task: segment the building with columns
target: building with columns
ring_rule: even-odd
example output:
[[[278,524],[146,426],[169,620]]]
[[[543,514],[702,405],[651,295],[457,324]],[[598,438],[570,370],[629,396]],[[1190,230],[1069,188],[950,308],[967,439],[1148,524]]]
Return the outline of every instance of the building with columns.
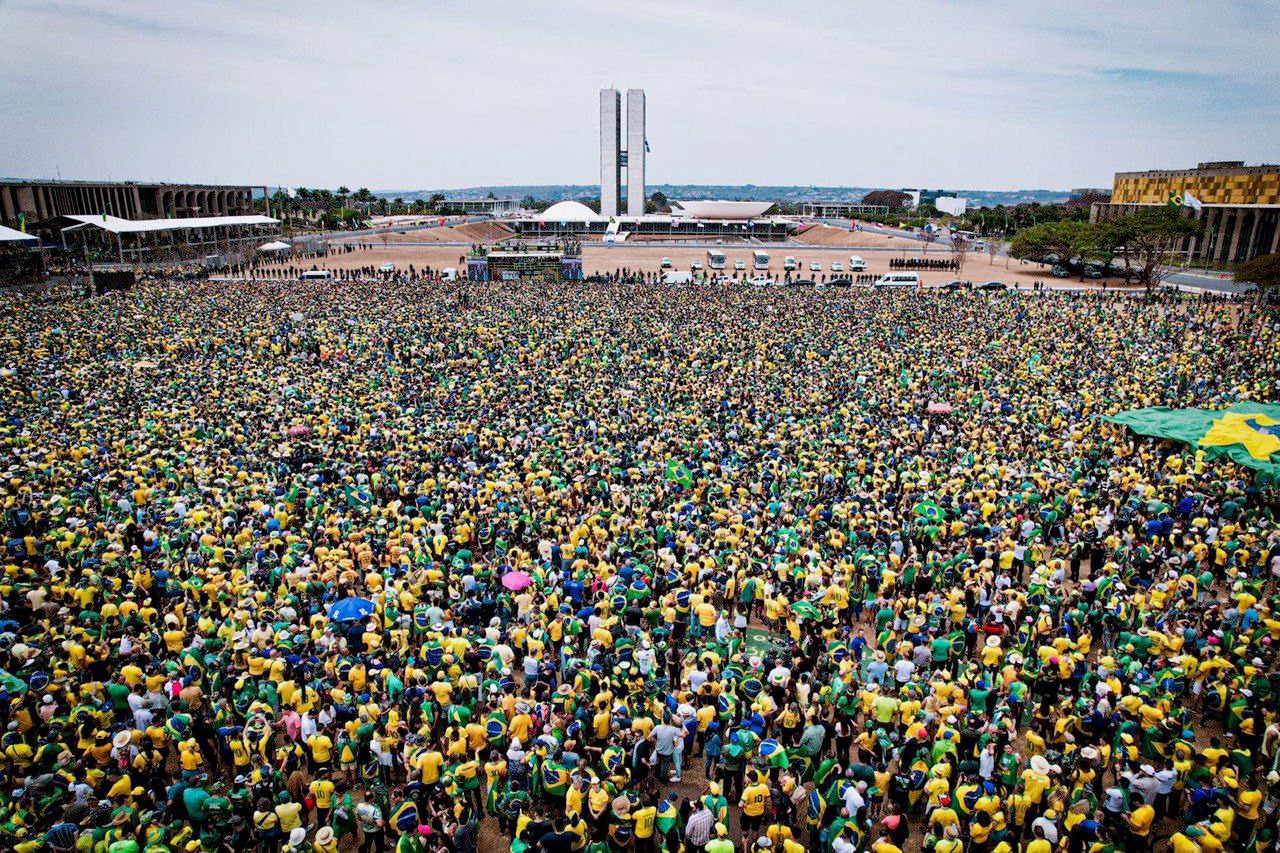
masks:
[[[32,227],[60,216],[105,214],[125,219],[171,218],[248,215],[253,213],[253,187],[242,186],[116,182],[0,180],[0,223],[11,228]]]
[[[1091,221],[1106,221],[1132,213],[1143,207],[1161,207],[1173,204],[1204,225],[1199,234],[1187,240],[1181,248],[1192,262],[1219,263],[1241,262],[1280,251],[1280,165],[1247,166],[1241,161],[1202,162],[1194,169],[1116,173],[1109,203],[1092,204]],[[1183,205],[1188,192],[1200,205],[1199,210]]]

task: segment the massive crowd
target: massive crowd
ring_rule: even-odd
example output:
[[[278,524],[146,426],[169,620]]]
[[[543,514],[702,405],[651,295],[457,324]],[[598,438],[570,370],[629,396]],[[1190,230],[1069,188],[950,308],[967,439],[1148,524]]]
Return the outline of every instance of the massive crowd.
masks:
[[[0,347],[5,553],[0,595],[0,846],[17,851],[300,851],[645,850],[1004,853],[1275,848],[1280,545],[1274,487],[1192,449],[1130,436],[1097,416],[1146,405],[1214,407],[1277,397],[1277,323],[1238,305],[1129,296],[605,285],[440,285],[161,281],[91,301],[69,293],[5,294]]]

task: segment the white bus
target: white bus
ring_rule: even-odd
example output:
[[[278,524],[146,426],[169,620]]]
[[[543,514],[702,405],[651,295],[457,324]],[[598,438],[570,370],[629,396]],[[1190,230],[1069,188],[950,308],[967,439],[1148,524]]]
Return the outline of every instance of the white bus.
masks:
[[[753,262],[753,268],[756,270],[768,270],[770,263],[770,256],[764,251],[757,250],[752,252]]]
[[[714,270],[723,270],[726,266],[726,256],[724,252],[719,250],[708,250],[707,255],[707,268]]]

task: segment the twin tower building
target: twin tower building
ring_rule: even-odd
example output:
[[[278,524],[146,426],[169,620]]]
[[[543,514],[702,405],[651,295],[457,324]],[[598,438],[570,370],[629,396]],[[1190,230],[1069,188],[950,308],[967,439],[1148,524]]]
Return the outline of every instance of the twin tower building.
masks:
[[[600,91],[601,199],[601,216],[618,217],[623,184],[622,173],[626,168],[627,216],[638,217],[644,215],[646,198],[645,165],[647,146],[645,131],[646,113],[644,89],[629,89],[626,93],[626,147],[623,146],[622,96],[617,88],[605,88]]]

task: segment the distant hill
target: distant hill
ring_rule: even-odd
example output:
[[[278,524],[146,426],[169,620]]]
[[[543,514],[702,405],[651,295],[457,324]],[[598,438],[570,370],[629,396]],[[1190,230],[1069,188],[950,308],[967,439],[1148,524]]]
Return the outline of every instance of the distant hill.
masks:
[[[794,203],[806,200],[833,200],[857,202],[867,193],[877,189],[901,189],[901,187],[813,186],[797,186],[657,184],[648,186],[649,194],[659,190],[672,200],[725,199],[742,200],[765,200]],[[599,188],[594,185],[501,185],[450,189],[374,190],[376,196],[389,198],[426,199],[437,192],[452,198],[512,197],[520,200],[527,196],[546,201],[575,200],[589,200],[599,196]],[[1031,203],[1052,204],[1065,202],[1071,195],[1069,191],[1044,189],[989,190],[957,189],[945,192],[970,199],[971,206],[1015,205]]]

